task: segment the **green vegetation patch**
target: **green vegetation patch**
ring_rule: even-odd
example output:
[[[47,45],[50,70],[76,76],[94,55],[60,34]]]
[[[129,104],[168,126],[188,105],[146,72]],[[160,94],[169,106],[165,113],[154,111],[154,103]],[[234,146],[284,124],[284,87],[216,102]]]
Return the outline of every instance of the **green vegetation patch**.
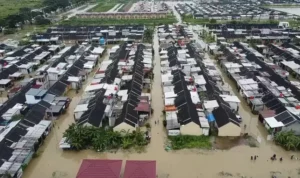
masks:
[[[68,20],[63,21],[62,24],[63,25],[77,26],[92,25],[145,25],[154,26],[164,24],[171,24],[176,23],[176,20],[174,16],[170,16],[166,18],[150,19],[108,19],[88,18],[77,18],[75,17]]]
[[[18,13],[20,8],[28,7],[29,8],[37,8],[41,6],[42,2],[42,0],[0,0],[0,19],[2,19],[10,15]]]
[[[129,11],[132,6],[136,1],[137,0],[132,0],[128,2],[124,5],[123,6],[120,10],[119,8],[119,12],[125,12]]]
[[[145,137],[144,132],[138,131],[131,133],[125,131],[119,132],[114,132],[111,128],[107,129],[94,127],[89,127],[73,124],[65,131],[64,136],[67,140],[75,150],[81,150],[91,148],[95,150],[100,152],[119,149],[130,149],[132,148],[136,150],[140,150],[149,143],[148,142]]]
[[[277,133],[274,138],[275,143],[281,146],[287,150],[300,150],[300,137],[295,135],[293,131],[284,131]]]
[[[100,3],[89,11],[92,12],[106,12],[113,8],[114,8],[114,6],[118,3],[112,2],[103,2],[105,3]]]
[[[177,150],[188,148],[188,149],[195,148],[210,149],[212,146],[210,139],[210,137],[204,136],[196,136],[184,135],[180,135],[178,136],[169,136],[169,140],[171,141],[171,145],[172,149]]]

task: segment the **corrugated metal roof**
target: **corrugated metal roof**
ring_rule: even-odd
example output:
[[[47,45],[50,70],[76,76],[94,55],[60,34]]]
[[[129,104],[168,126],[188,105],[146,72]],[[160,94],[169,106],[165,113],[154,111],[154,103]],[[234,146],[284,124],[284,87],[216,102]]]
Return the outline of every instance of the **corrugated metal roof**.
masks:
[[[98,160],[88,159],[84,159],[77,174],[76,178],[119,178],[120,176],[121,168],[122,164],[122,160]]]
[[[143,161],[127,160],[126,162],[124,174],[123,178],[156,178],[156,161]]]

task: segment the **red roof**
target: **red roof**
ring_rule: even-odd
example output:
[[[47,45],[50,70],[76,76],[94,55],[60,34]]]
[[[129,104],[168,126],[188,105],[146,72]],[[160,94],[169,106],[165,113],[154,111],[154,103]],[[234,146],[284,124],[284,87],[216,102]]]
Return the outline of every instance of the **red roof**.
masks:
[[[134,109],[137,111],[150,112],[151,111],[150,106],[150,104],[149,103],[145,103],[141,102],[139,103],[138,103],[137,107]]]
[[[84,159],[77,174],[76,178],[119,178],[120,176],[121,168],[122,164],[122,160],[104,160],[88,159]]]
[[[276,112],[273,110],[262,110],[264,111],[260,111],[259,114],[264,118],[272,117],[276,115]]]
[[[123,178],[156,178],[156,161],[141,161],[127,160],[126,163],[125,169]]]

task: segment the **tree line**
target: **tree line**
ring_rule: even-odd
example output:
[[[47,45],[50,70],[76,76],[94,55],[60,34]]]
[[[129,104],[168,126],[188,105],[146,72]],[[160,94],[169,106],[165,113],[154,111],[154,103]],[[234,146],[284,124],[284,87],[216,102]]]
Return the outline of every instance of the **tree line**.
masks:
[[[88,149],[90,148],[100,152],[107,151],[120,148],[124,149],[128,149],[133,148],[139,149],[147,145],[148,143],[144,132],[139,131],[135,131],[131,133],[124,131],[120,132],[116,132],[109,128],[107,129],[94,127],[90,127],[79,125],[73,124],[65,131],[64,135],[67,139],[67,141],[73,149],[78,150]]]
[[[276,134],[274,138],[275,143],[281,146],[287,150],[300,150],[300,136],[296,136],[294,132],[292,131],[281,131]]]
[[[51,20],[47,18],[45,14],[48,14],[59,9],[65,10],[68,7],[75,4],[77,5],[86,2],[86,0],[43,0],[42,6],[44,6],[42,8],[38,9],[34,9],[26,7],[20,8],[18,12],[15,14],[8,15],[8,16],[2,19],[0,19],[0,26],[3,28],[10,29],[14,29],[18,27],[22,27],[22,25],[27,24],[46,25],[51,23]]]

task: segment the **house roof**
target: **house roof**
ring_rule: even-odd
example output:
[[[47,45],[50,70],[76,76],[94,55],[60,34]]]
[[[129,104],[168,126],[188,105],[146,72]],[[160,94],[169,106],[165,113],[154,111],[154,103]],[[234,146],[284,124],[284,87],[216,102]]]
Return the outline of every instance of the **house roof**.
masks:
[[[297,120],[289,111],[285,111],[279,114],[274,117],[276,120],[281,122],[286,125],[288,125],[296,121]]]
[[[82,163],[77,174],[76,178],[119,178],[120,176],[121,168],[122,164],[122,160],[98,160],[88,159],[84,159],[82,162]]]
[[[239,126],[240,126],[238,120],[236,116],[230,109],[231,108],[223,104],[221,104],[218,108],[213,110],[212,113],[213,114],[217,124],[218,128],[219,128],[231,122],[236,125]]]
[[[37,124],[44,118],[46,110],[49,108],[51,104],[47,102],[42,100],[43,101],[41,101],[33,106],[30,110],[26,115],[24,119],[22,119],[32,124]],[[23,124],[28,125],[28,124],[23,123]]]
[[[151,108],[150,104],[147,102],[140,102],[139,104],[138,102],[137,108],[136,106],[135,110],[140,111],[146,112],[150,112],[151,111],[150,107]]]
[[[124,174],[123,178],[156,178],[156,161],[143,161],[127,160],[126,163],[125,167]]]
[[[17,126],[12,129],[10,131],[5,137],[6,139],[7,140],[11,142],[18,142],[21,138],[23,136],[27,133],[27,130]]]
[[[40,97],[44,95],[46,95],[44,94],[48,91],[47,90],[41,89],[32,88],[25,94],[27,95],[40,96]]]
[[[185,125],[191,122],[193,122],[200,126],[200,122],[198,114],[196,108],[195,104],[192,103],[192,101],[189,101],[181,107],[178,111],[178,121],[180,124],[181,125]]]
[[[122,112],[120,116],[116,119],[115,126],[116,126],[124,122],[133,127],[137,127],[135,126],[139,123],[138,122],[139,117],[134,105],[128,101],[126,101],[123,106]]]
[[[87,122],[96,127],[99,127],[102,121],[106,106],[103,102],[104,98],[105,89],[102,89],[97,92],[96,96],[90,99],[86,108],[87,109],[83,114],[78,121],[78,124],[83,124]]]
[[[11,157],[14,150],[6,145],[3,140],[1,143],[0,141],[0,161],[4,160],[2,159],[7,160]],[[1,166],[1,162],[0,164]]]

